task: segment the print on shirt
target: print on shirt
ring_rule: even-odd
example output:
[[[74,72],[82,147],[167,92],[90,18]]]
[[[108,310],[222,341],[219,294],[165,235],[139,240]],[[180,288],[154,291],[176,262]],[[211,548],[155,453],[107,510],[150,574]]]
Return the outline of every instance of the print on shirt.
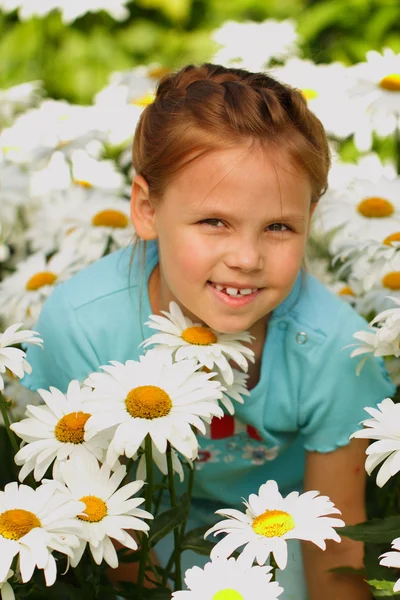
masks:
[[[203,469],[206,464],[219,463],[221,462],[230,463],[237,461],[249,461],[254,465],[262,465],[266,462],[274,460],[278,455],[279,445],[271,446],[265,443],[257,429],[242,422],[230,415],[226,414],[220,419],[214,417],[210,424],[206,426],[206,432],[205,436],[199,436],[199,457],[195,464],[197,470]],[[215,443],[208,443],[213,440]]]

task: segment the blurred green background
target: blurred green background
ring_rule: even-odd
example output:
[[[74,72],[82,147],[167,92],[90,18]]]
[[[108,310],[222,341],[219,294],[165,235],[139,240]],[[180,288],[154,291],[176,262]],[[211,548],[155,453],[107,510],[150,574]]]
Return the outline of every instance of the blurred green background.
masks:
[[[227,20],[243,21],[251,20],[260,22],[268,18],[282,19],[291,18],[297,23],[303,57],[310,58],[316,63],[325,63],[337,60],[350,64],[364,60],[366,51],[390,46],[395,52],[400,52],[400,0],[137,0],[128,3],[130,18],[119,23],[106,13],[88,13],[67,26],[63,24],[58,12],[52,12],[44,18],[34,18],[24,22],[19,21],[15,12],[7,15],[0,12],[0,89],[28,81],[41,79],[49,96],[79,103],[90,103],[95,93],[106,85],[110,72],[125,70],[140,64],[156,63],[174,68],[189,62],[199,62],[210,59],[216,47],[209,34]]]

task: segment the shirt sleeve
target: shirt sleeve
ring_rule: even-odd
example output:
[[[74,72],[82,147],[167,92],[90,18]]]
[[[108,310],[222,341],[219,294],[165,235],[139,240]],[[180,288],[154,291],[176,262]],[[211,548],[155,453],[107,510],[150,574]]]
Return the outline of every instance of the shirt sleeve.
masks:
[[[43,349],[37,346],[29,346],[27,350],[27,360],[32,368],[32,373],[24,376],[20,382],[27,388],[36,391],[40,388],[48,389],[52,385],[65,392],[71,379],[84,380],[89,373],[97,369],[100,362],[82,327],[79,322],[76,312],[70,304],[62,285],[57,286],[45,303],[34,328],[44,340]]]
[[[383,359],[377,359],[370,354],[358,376],[356,370],[360,357],[350,358],[350,354],[353,348],[345,347],[355,343],[353,333],[367,328],[367,322],[343,302],[343,307],[339,312],[339,318],[322,344],[315,348],[311,356],[301,393],[299,409],[299,424],[305,447],[307,451],[329,452],[349,443],[349,436],[361,427],[360,422],[368,417],[364,407],[374,406],[385,398],[393,395],[396,388],[389,378]]]

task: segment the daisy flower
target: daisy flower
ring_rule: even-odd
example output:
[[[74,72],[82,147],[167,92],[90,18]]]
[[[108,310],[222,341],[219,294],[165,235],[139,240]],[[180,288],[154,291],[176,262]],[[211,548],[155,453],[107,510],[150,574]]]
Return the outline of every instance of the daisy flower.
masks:
[[[254,352],[240,342],[250,342],[253,338],[249,333],[245,332],[233,334],[220,333],[198,323],[194,323],[184,315],[177,303],[171,302],[169,306],[169,312],[161,311],[164,317],[157,315],[151,315],[146,323],[147,326],[160,332],[153,335],[141,344],[145,347],[156,344],[160,348],[173,352],[176,361],[188,358],[197,360],[200,365],[210,370],[215,366],[219,369],[226,383],[231,386],[234,381],[234,374],[228,360],[232,360],[244,371],[248,371],[248,360],[254,363]]]
[[[326,547],[325,540],[330,539],[340,542],[340,537],[333,527],[345,526],[344,522],[340,519],[326,516],[341,513],[326,496],[318,496],[318,491],[309,491],[303,494],[294,491],[284,498],[280,493],[276,482],[271,480],[260,486],[258,495],[252,494],[245,503],[246,513],[233,509],[223,509],[215,512],[228,518],[218,523],[206,532],[205,537],[212,533],[216,535],[220,533],[228,534],[215,545],[210,554],[211,559],[229,557],[237,548],[246,545],[241,554],[249,560],[256,560],[259,565],[264,565],[272,552],[279,568],[284,569],[287,564],[287,539],[297,539],[311,541],[324,551]]]
[[[351,286],[347,283],[343,281],[335,281],[328,284],[326,286],[342,300],[350,305],[354,305],[356,300],[356,295],[354,291]]]
[[[369,331],[359,331],[353,334],[353,337],[361,341],[361,345],[352,352],[351,357],[371,352],[376,356],[395,356],[396,358],[400,356],[400,308],[392,308],[379,313],[371,322]],[[400,304],[400,299],[388,296],[388,300],[393,300],[395,303]],[[379,323],[379,327],[374,326]]]
[[[206,564],[203,569],[197,566],[188,569],[185,574],[185,582],[188,590],[172,592],[172,600],[253,600],[257,598],[264,600],[276,600],[284,590],[277,582],[272,582],[271,566],[251,566],[240,557],[236,560],[232,558],[228,559],[216,559]]]
[[[96,563],[100,565],[103,560],[113,568],[118,567],[118,559],[116,551],[110,538],[114,539],[132,550],[136,550],[138,546],[135,540],[126,530],[133,530],[147,532],[150,526],[141,519],[154,519],[150,513],[137,507],[144,502],[144,498],[131,497],[143,487],[144,481],[134,481],[119,487],[126,474],[126,467],[121,465],[113,474],[105,463],[101,467],[93,457],[83,460],[76,456],[60,465],[59,481],[49,480],[44,485],[54,486],[75,501],[79,501],[84,504],[84,508],[76,518],[81,524],[80,542],[78,547],[74,548],[71,563],[72,567],[76,567],[81,559],[87,544]]]
[[[41,399],[38,393],[27,388],[20,383],[20,380],[9,372],[3,375],[4,383],[4,388],[2,392],[4,398],[7,403],[7,408],[10,414],[11,420],[13,422],[18,421],[24,418],[28,404],[32,404],[36,405],[40,403]]]
[[[106,191],[106,193],[114,192],[121,193],[129,190],[123,174],[118,170],[113,160],[99,160],[89,155],[86,151],[81,149],[73,151],[71,158],[73,182],[84,187],[89,188],[96,187]]]
[[[298,53],[298,35],[296,31],[295,22],[289,19],[278,21],[274,19],[268,19],[260,23],[250,21],[242,23],[238,23],[234,21],[228,21],[212,33],[212,39],[221,47],[214,56],[211,62],[230,67],[237,67],[247,69],[254,72],[263,71],[272,59],[282,60]]]
[[[370,266],[370,272],[369,276],[363,273],[354,274],[354,282],[357,282],[364,286],[364,292],[363,296],[358,302],[357,309],[363,314],[367,315],[372,312],[377,313],[385,312],[391,309],[393,301],[400,300],[400,253],[396,251],[396,254],[385,262],[381,262],[381,269],[375,268],[374,262]],[[366,271],[367,264],[363,269]],[[358,261],[359,266],[362,261]],[[364,285],[367,281],[368,285]]]
[[[0,148],[9,160],[16,163],[29,165],[30,170],[50,159],[54,151],[58,150],[67,156],[71,156],[72,150],[84,148],[94,139],[102,142],[105,138],[105,134],[99,113],[94,106],[86,106],[72,105],[65,101],[48,100],[42,102],[39,107],[27,111],[17,117],[12,126],[0,132]]]
[[[124,72],[115,72],[110,75],[108,85],[95,95],[95,104],[101,106],[118,106],[119,108],[128,105],[133,105],[144,108],[153,101],[155,97],[156,87],[159,79],[168,73],[169,69],[156,65],[140,66]]]
[[[327,233],[335,232],[336,249],[341,242],[353,239],[383,241],[389,236],[400,231],[400,177],[394,180],[383,177],[378,181],[359,180],[353,183],[348,190],[337,192],[323,198],[319,208],[316,226]]]
[[[250,396],[250,392],[247,387],[247,381],[249,377],[247,374],[236,369],[232,369],[233,373],[233,381],[231,385],[227,385],[225,382],[222,374],[217,372],[217,374],[212,379],[220,381],[222,385],[226,387],[225,391],[222,391],[222,398],[219,400],[231,416],[235,411],[234,405],[232,401],[233,400],[243,405],[244,401],[243,396]]]
[[[359,294],[370,290],[382,276],[382,272],[386,265],[391,263],[391,261],[396,260],[396,255],[400,255],[400,232],[391,235],[381,241],[365,240],[357,240],[341,244],[333,260],[333,265],[339,265],[338,276],[354,283],[355,287],[353,291]]]
[[[76,257],[74,249],[65,247],[62,251],[54,254],[48,261],[44,253],[39,252],[18,263],[17,270],[0,282],[0,314],[8,321],[21,321],[32,324],[37,321],[42,305],[57,284],[67,279],[77,270]]]
[[[354,129],[360,114],[358,100],[349,98],[347,91],[350,84],[347,68],[339,62],[327,64],[316,64],[311,60],[292,57],[283,66],[270,69],[271,74],[279,80],[299,90],[305,99],[310,110],[320,119],[328,133],[338,138],[346,137],[354,133]],[[337,110],[332,111],[333,103]]]
[[[35,81],[16,85],[7,89],[0,90],[0,124],[3,126],[11,122],[17,113],[22,111],[36,104],[39,100],[43,92],[41,81]]]
[[[366,53],[366,62],[357,64],[351,67],[351,71],[356,80],[355,84],[352,90],[354,94],[362,95],[368,99],[368,111],[379,125],[379,117],[386,119],[387,134],[391,133],[395,128],[398,122],[400,113],[400,53],[396,54],[392,49],[385,48],[382,53],[372,50]]]
[[[53,195],[52,202],[43,206],[35,215],[34,222],[27,234],[27,238],[31,241],[34,248],[46,251],[50,248],[58,248],[61,240],[68,239],[73,233],[78,246],[76,252],[79,256],[87,254],[99,258],[103,255],[107,247],[111,243],[113,249],[127,246],[132,241],[134,231],[130,218],[129,202],[113,193],[105,192],[87,185],[81,180],[79,184]]]
[[[114,20],[123,21],[127,19],[130,13],[126,5],[129,0],[89,0],[77,2],[61,1],[59,0],[59,4],[62,11],[62,18],[64,23],[68,25],[69,24],[87,13],[94,13],[104,11],[108,13]]]
[[[365,465],[366,472],[370,475],[377,465],[382,464],[378,472],[376,482],[379,487],[382,487],[389,479],[400,471],[400,437],[399,433],[400,411],[400,404],[395,404],[390,398],[386,398],[374,408],[370,407],[365,408],[366,412],[373,418],[362,421],[365,428],[355,432],[349,437],[354,438],[377,440],[368,447],[366,451],[367,457]]]
[[[25,359],[27,353],[20,349],[11,346],[22,343],[42,346],[43,341],[35,331],[27,330],[17,331],[23,323],[15,323],[7,328],[3,333],[0,333],[0,393],[4,388],[4,381],[1,374],[6,372],[7,368],[14,376],[20,378],[24,377],[24,373],[31,373],[32,369],[29,363]]]
[[[10,569],[6,577],[6,579],[2,582],[0,582],[0,593],[2,600],[15,600],[15,596],[12,588],[8,581],[14,575],[14,571]]]
[[[400,569],[400,538],[396,538],[392,543],[392,551],[386,552],[380,556],[380,565],[393,568]],[[400,591],[400,577],[394,584],[393,593]]]
[[[40,481],[54,460],[55,474],[59,463],[76,455],[84,462],[87,456],[94,456],[102,462],[108,443],[108,439],[105,435],[92,437],[89,442],[84,439],[87,422],[90,417],[93,405],[90,401],[93,392],[88,388],[81,388],[78,380],[72,380],[69,385],[65,395],[55,387],[50,387],[50,392],[39,388],[38,392],[45,403],[45,406],[28,405],[26,412],[27,418],[12,424],[11,428],[26,443],[15,456],[16,465],[23,465],[18,477],[22,482],[32,470],[36,481]]]
[[[0,581],[5,582],[14,557],[18,556],[18,568],[23,584],[30,580],[35,569],[43,569],[47,586],[53,585],[56,579],[57,569],[55,560],[52,554],[53,550],[72,557],[72,548],[79,545],[78,536],[81,528],[80,523],[76,521],[76,516],[81,513],[85,506],[82,502],[78,502],[59,492],[53,486],[41,485],[35,490],[25,485],[20,485],[13,482],[6,485],[0,496]]]
[[[197,456],[198,444],[192,426],[205,433],[204,421],[209,422],[213,416],[221,417],[223,413],[217,402],[222,395],[220,384],[211,380],[213,373],[197,372],[198,366],[195,360],[183,360],[174,364],[170,354],[157,350],[149,352],[138,361],[129,360],[124,364],[114,361],[110,365],[100,367],[105,373],[93,373],[85,380],[85,384],[93,388],[96,411],[87,422],[85,439],[89,440],[98,433],[116,427],[107,452],[107,463],[111,468],[119,456],[124,454],[129,458],[134,457],[148,433],[160,453],[166,452],[168,442],[188,459],[192,460]]]

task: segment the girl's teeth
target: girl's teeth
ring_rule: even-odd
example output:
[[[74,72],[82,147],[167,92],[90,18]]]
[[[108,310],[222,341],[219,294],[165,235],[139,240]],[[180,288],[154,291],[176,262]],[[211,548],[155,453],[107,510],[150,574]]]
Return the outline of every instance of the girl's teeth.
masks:
[[[237,296],[239,294],[239,290],[235,288],[229,287],[226,288],[226,293],[231,296]]]
[[[224,291],[224,292],[232,297],[237,297],[235,296],[243,295],[244,296],[249,295],[257,291],[257,289],[246,288],[244,289],[239,289],[231,287],[225,287],[219,284],[213,284],[215,288],[219,291]]]

